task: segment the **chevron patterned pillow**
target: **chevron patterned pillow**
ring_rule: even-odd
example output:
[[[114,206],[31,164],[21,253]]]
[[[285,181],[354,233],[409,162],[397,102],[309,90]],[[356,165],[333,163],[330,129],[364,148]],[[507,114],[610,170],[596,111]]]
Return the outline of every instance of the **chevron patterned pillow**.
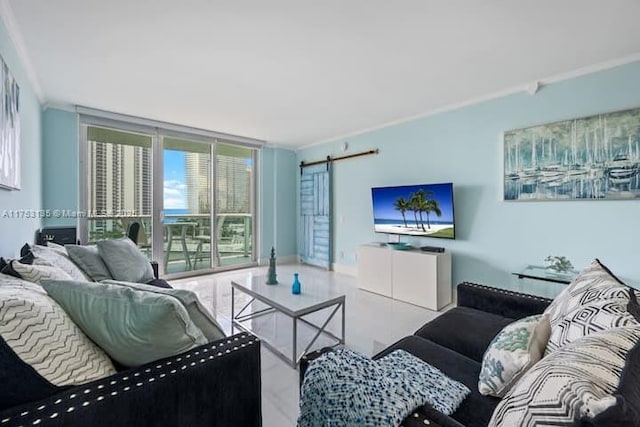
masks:
[[[51,248],[44,246],[34,245],[30,247],[30,249],[36,259],[41,259],[63,270],[75,280],[80,281],[90,281],[91,279],[85,275],[81,269],[69,258],[65,251],[64,253],[57,248]]]
[[[61,269],[55,266],[47,265],[31,264],[33,265],[23,264],[15,260],[11,262],[11,266],[15,272],[19,274],[22,279],[39,284],[44,280],[72,280],[71,276]]]
[[[620,395],[617,391],[627,360],[628,353],[636,346],[640,339],[640,327],[633,326],[609,329],[580,338],[545,357],[526,373],[497,406],[488,426],[548,426],[573,425],[574,421],[582,419],[592,419],[608,409],[618,405],[622,406],[619,412],[623,413],[629,409],[612,394]],[[632,425],[624,422],[616,425]]]
[[[600,261],[596,259],[574,279],[572,283],[557,297],[545,311],[550,317],[551,335],[545,352],[545,356],[577,339],[592,333],[617,327],[640,324],[627,309],[630,299],[629,293],[630,288],[613,275]]]
[[[25,363],[29,364],[38,374],[52,384],[58,386],[81,384],[115,374],[115,369],[109,357],[86,336],[56,302],[45,294],[26,288],[15,282],[12,286],[0,286],[0,335],[13,352]]]

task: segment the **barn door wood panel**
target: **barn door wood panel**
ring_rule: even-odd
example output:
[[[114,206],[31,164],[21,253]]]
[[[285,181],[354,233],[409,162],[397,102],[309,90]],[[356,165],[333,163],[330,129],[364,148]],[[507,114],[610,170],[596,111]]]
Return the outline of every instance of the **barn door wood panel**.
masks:
[[[300,187],[300,211],[301,219],[300,223],[301,229],[300,254],[301,262],[308,264],[330,269],[332,260],[331,247],[331,169],[326,165],[302,168]]]

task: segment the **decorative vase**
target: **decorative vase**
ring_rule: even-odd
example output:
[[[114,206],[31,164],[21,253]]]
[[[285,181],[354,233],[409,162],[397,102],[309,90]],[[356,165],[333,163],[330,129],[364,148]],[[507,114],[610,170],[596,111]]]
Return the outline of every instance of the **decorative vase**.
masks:
[[[300,294],[301,292],[301,284],[299,281],[299,273],[294,273],[294,280],[292,286],[292,294]]]
[[[266,283],[268,285],[273,285],[278,284],[278,282],[276,276],[276,263],[275,250],[272,246],[271,253],[271,254],[269,262],[268,275]]]

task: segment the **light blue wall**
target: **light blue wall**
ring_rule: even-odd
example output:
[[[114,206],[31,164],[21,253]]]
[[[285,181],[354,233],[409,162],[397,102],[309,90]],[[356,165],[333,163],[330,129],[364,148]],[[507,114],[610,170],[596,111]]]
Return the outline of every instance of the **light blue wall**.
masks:
[[[297,202],[296,189],[297,175],[296,156],[295,152],[285,149],[266,147],[261,150],[260,185],[261,239],[260,238],[261,257],[268,257],[271,247],[275,247],[279,257],[296,255],[296,210]]]
[[[42,150],[43,164],[43,207],[51,212],[70,211],[78,211],[78,117],[76,113],[52,108],[48,108],[43,113],[43,146]],[[57,218],[52,216],[44,219],[43,224],[48,226],[75,225],[76,221],[72,218]]]
[[[21,153],[21,191],[9,191],[0,189],[0,236],[0,255],[12,257],[17,255],[21,246],[26,242],[33,242],[36,230],[40,228],[41,220],[35,214],[35,218],[16,218],[11,216],[21,215],[19,211],[24,210],[30,213],[42,210],[41,171],[41,145],[42,141],[41,122],[41,107],[33,87],[10,39],[4,23],[0,19],[0,54],[19,85],[20,91]]]
[[[534,97],[524,92],[348,138],[350,153],[376,148],[380,148],[380,154],[335,163],[334,188],[335,263],[356,266],[355,255],[358,245],[373,241],[386,241],[386,235],[374,234],[370,190],[376,186],[453,182],[455,194],[456,241],[428,238],[402,238],[418,245],[445,246],[453,255],[453,284],[466,280],[497,284],[513,281],[510,273],[529,263],[539,263],[549,254],[566,256],[579,268],[597,256],[619,274],[639,281],[640,201],[501,202],[502,168],[502,133],[506,130],[640,106],[640,63],[634,63],[543,87]],[[342,153],[340,147],[344,139],[299,151],[297,161],[310,161]]]

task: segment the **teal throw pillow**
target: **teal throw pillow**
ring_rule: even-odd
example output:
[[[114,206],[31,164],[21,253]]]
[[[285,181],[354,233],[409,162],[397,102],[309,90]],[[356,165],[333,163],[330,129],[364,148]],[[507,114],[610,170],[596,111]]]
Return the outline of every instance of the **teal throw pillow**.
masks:
[[[120,239],[106,240],[97,242],[99,254],[107,266],[113,279],[121,281],[144,283],[154,279],[154,272],[149,261],[134,243],[127,237]]]
[[[491,342],[483,357],[482,366],[479,378],[478,389],[481,394],[499,397],[503,397],[530,368],[542,358],[551,332],[551,328],[548,315],[534,315],[514,322],[504,327]]]
[[[65,281],[44,281],[42,286],[53,299],[60,304],[78,326],[113,359],[128,367],[139,366],[163,358],[182,353],[207,342],[206,338],[197,326],[191,321],[185,307],[175,298],[155,292],[149,292],[128,287],[104,283]]]
[[[97,281],[112,279],[111,273],[99,253],[97,246],[65,245],[69,258],[83,270],[85,274],[89,276],[92,280]]]
[[[203,333],[209,342],[217,340],[226,337],[221,327],[216,321],[209,311],[203,305],[195,292],[186,289],[162,288],[156,286],[145,284],[108,280],[102,282],[105,283],[129,287],[139,290],[149,292],[156,293],[177,299],[186,309],[190,318],[193,322]]]

